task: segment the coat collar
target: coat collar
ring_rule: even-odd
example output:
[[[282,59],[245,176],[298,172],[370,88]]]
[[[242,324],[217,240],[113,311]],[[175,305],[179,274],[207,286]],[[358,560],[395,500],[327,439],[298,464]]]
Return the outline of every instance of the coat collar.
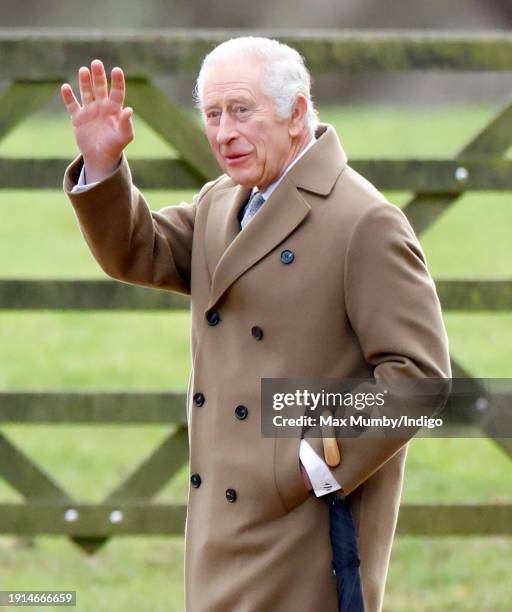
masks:
[[[232,284],[245,272],[285,239],[309,214],[311,206],[303,197],[301,189],[327,197],[347,163],[347,157],[332,126],[321,123],[316,133],[317,141],[291,169],[251,222],[241,232],[238,216],[252,189],[232,184],[214,194],[210,203],[206,228],[205,245],[208,264],[212,280],[210,297],[206,310],[212,308]]]
[[[328,124],[320,124],[315,134],[317,141],[306,154],[292,168],[287,175],[288,180],[294,183],[297,188],[321,195],[326,197],[331,192],[337,179],[347,164],[347,156],[339,140],[334,127]]]

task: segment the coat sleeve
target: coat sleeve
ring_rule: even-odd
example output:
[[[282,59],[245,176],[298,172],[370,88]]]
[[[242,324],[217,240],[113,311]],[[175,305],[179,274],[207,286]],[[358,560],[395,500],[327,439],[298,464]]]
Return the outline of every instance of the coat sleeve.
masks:
[[[72,193],[72,189],[77,182],[83,163],[81,156],[74,160],[67,169],[64,178],[64,189],[72,204],[83,235],[93,255],[105,273],[115,279],[134,284],[165,289],[186,294],[190,294],[191,254],[195,219],[198,202],[202,196],[214,183],[207,183],[191,203],[165,207],[157,212],[150,210],[143,195],[133,184],[128,162],[123,154],[120,165],[111,175],[85,191]]]
[[[345,265],[345,295],[347,315],[359,341],[365,361],[371,365],[375,379],[386,382],[400,379],[449,378],[451,374],[447,337],[435,285],[427,269],[425,256],[410,224],[399,208],[387,202],[381,202],[369,209],[358,222],[350,238]],[[331,471],[347,495],[369,477],[408,442],[408,438],[363,438],[338,438],[341,454],[341,463]]]

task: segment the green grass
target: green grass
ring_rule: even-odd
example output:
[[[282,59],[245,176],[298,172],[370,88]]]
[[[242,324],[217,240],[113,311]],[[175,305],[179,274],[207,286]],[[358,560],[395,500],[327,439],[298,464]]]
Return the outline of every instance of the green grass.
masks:
[[[0,389],[185,389],[189,370],[189,313],[153,313],[5,312],[0,313]],[[77,589],[79,610],[183,611],[183,538],[116,538],[90,559],[64,538],[39,537],[35,538],[0,537],[0,589]],[[508,610],[512,592],[508,584],[512,546],[509,538],[452,538],[438,539],[403,537],[396,539],[388,581],[385,611]],[[77,499],[99,501],[171,430],[162,426],[89,427],[73,426],[8,426],[2,428],[3,433],[46,469]],[[70,204],[61,191],[0,191],[0,278],[105,278],[84,244]],[[334,123],[350,159],[358,157],[451,157],[497,110],[483,106],[425,110],[361,107],[321,109],[321,119]],[[403,496],[404,502],[439,503],[512,503],[512,473],[509,459],[490,441],[472,439],[418,439],[411,442]],[[509,194],[486,193],[464,196],[421,238],[432,274],[437,278],[455,276],[509,278],[512,262],[509,238],[512,216]],[[512,313],[445,314],[452,354],[476,376],[512,377]],[[74,156],[76,151],[67,117],[39,114],[19,127],[0,144],[0,155]],[[129,146],[128,156],[163,156],[173,151],[136,118],[136,140]],[[187,486],[186,468],[156,498],[185,502]],[[152,209],[191,198],[192,192],[147,191]],[[19,495],[0,480],[0,501],[19,501]],[[389,200],[403,206],[410,194],[388,193]]]
[[[0,316],[0,362],[6,365],[0,373],[0,388],[89,387],[109,389],[138,388],[182,389],[186,386],[190,363],[188,352],[189,332],[189,312],[174,312],[170,314],[126,313],[91,313],[67,312],[54,314],[39,312],[18,314],[7,312]]]

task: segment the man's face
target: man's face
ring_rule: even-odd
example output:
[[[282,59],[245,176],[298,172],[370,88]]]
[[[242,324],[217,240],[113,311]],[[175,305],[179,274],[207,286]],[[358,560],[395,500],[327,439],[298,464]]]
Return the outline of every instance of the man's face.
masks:
[[[243,59],[219,64],[211,68],[205,78],[203,92],[203,109],[205,116],[205,127],[207,138],[221,168],[238,184],[248,187],[257,186],[263,189],[278,178],[292,160],[292,141],[289,131],[290,121],[276,116],[272,100],[261,89],[261,80],[260,67],[256,61]]]

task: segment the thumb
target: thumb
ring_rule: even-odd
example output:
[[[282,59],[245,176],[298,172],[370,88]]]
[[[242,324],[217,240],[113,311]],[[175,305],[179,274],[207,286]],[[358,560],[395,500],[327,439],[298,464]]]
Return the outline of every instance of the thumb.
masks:
[[[133,109],[130,107],[125,107],[121,112],[119,121],[119,125],[122,132],[124,134],[131,139],[133,136],[133,122],[132,124]]]

